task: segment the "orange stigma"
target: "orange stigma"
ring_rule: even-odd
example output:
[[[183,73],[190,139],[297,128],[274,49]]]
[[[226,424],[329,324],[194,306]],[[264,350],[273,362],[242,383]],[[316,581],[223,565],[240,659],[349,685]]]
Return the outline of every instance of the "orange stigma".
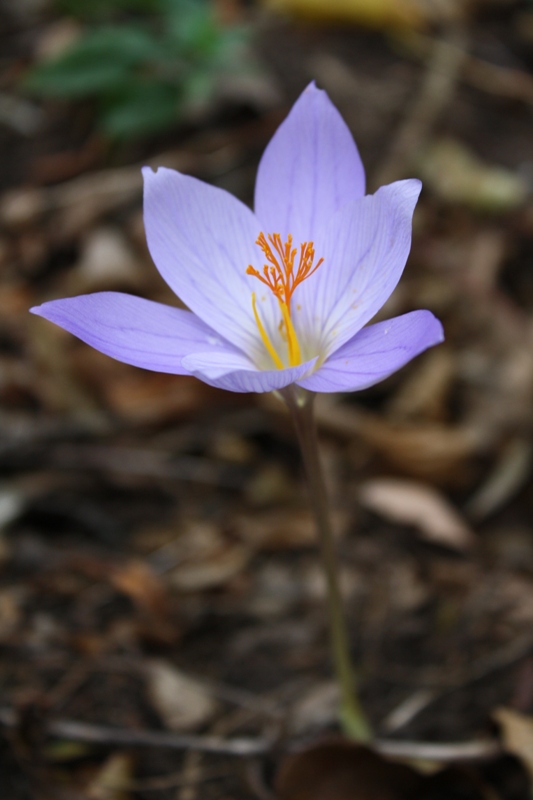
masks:
[[[262,250],[266,259],[262,272],[250,265],[245,272],[257,278],[270,289],[278,301],[282,317],[282,324],[287,341],[289,366],[297,366],[302,360],[298,339],[291,318],[291,299],[294,291],[299,284],[316,272],[325,259],[321,258],[314,265],[315,253],[313,242],[305,242],[301,244],[298,264],[295,269],[295,261],[298,250],[292,247],[292,236],[288,234],[287,241],[283,245],[280,234],[276,233],[266,236],[262,231],[255,242]],[[254,314],[261,338],[278,369],[284,367],[259,319],[254,294],[252,300]]]
[[[323,257],[313,266],[315,255],[313,242],[305,242],[301,244],[299,263],[295,272],[294,263],[297,252],[297,248],[292,249],[292,235],[288,235],[286,243],[282,243],[281,237],[279,233],[268,234],[268,241],[262,231],[255,243],[262,249],[268,263],[264,265],[262,273],[249,264],[247,273],[257,278],[271,290],[280,302],[285,304],[290,311],[290,303],[292,295],[296,287],[315,272],[323,262]]]

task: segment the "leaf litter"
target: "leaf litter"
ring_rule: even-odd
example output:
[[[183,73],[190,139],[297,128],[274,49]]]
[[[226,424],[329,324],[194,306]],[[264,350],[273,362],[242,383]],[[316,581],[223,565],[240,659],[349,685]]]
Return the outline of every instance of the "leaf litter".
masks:
[[[262,791],[284,798],[411,797],[526,798],[530,795],[532,688],[527,669],[533,647],[533,564],[531,491],[532,327],[531,101],[530,12],[508,3],[451,4],[404,3],[404,30],[391,32],[391,3],[322,4],[321,16],[340,25],[311,27],[304,1],[281,4],[295,17],[262,16],[242,3],[219,3],[248,18],[256,31],[258,49],[286,105],[263,113],[235,106],[165,140],[131,145],[120,154],[94,141],[88,110],[44,104],[39,133],[21,136],[11,124],[0,130],[7,168],[0,178],[0,639],[1,711],[0,778],[6,798],[252,798]],[[229,396],[190,379],[141,372],[111,361],[29,318],[27,307],[55,296],[102,289],[125,290],[168,303],[167,291],[150,266],[140,221],[140,163],[166,164],[228,188],[249,203],[259,154],[300,89],[313,77],[322,82],[351,125],[376,181],[380,172],[391,169],[426,178],[404,285],[395,293],[385,316],[427,306],[444,319],[447,342],[383,384],[354,397],[322,397],[316,411],[335,515],[353,652],[360,663],[364,701],[389,758],[394,748],[411,764],[397,768],[374,754],[354,757],[347,743],[309,743],[280,766],[274,755],[300,740],[335,731],[324,613],[324,589],[313,551],[314,536],[289,419],[275,398]],[[2,71],[2,91],[17,95],[16,75],[33,55],[18,33]],[[262,753],[261,778],[250,787],[235,752]],[[20,29],[34,24],[35,50],[50,45],[50,21],[30,16]],[[349,777],[329,764],[359,761],[363,772]],[[447,89],[427,107],[425,99],[436,84]],[[467,26],[441,38],[438,25]],[[410,29],[415,12],[425,31]]]

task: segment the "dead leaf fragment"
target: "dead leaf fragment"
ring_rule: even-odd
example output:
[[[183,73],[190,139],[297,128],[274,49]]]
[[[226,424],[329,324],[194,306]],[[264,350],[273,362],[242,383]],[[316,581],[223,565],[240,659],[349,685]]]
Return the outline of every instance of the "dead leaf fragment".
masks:
[[[223,549],[201,561],[185,563],[173,571],[170,577],[171,583],[178,589],[184,592],[190,592],[211,589],[226,584],[246,567],[250,557],[250,549],[238,543],[226,544]]]
[[[501,727],[501,732],[505,750],[517,756],[523,763],[533,780],[533,717],[525,715],[511,709],[502,707],[497,709],[492,715]]]
[[[320,429],[336,435],[355,439],[358,453],[360,449],[360,440],[378,452],[392,466],[411,476],[425,480],[455,482],[462,477],[469,459],[486,445],[484,433],[474,426],[433,423],[399,424],[356,406],[338,402],[327,394],[318,396],[315,408],[317,421]]]
[[[427,540],[459,550],[465,550],[474,545],[474,536],[467,524],[441,493],[429,486],[417,482],[391,478],[381,478],[364,482],[359,489],[359,498],[362,505],[396,523],[415,526],[423,536]]]
[[[108,226],[102,226],[88,233],[84,240],[80,260],[72,274],[69,284],[69,290],[85,292],[115,288],[125,286],[132,288],[139,287],[143,279],[143,271],[127,240],[118,229]]]
[[[123,753],[115,753],[108,758],[98,772],[96,776],[91,782],[87,790],[87,797],[91,800],[127,800],[131,796],[126,787],[131,785],[133,774],[133,764],[131,755]]]
[[[292,710],[290,717],[291,732],[297,735],[307,733],[311,730],[323,730],[335,723],[338,716],[338,711],[340,700],[339,686],[333,681],[325,681],[316,684],[297,701]]]
[[[275,778],[275,786],[279,800],[401,800],[415,796],[415,792],[421,782],[421,776],[409,767],[389,761],[369,749],[339,737],[332,737],[286,757],[283,761]]]
[[[420,27],[424,21],[419,3],[414,0],[264,0],[265,5],[273,10],[289,13],[301,17],[319,22],[345,22],[378,28],[397,27]]]
[[[192,522],[171,542],[166,545],[162,554],[169,567],[169,581],[174,587],[183,592],[191,592],[211,589],[222,586],[238,575],[247,565],[252,553],[249,547],[239,542],[232,541],[227,537],[214,525],[207,522]]]
[[[154,660],[147,665],[146,678],[148,694],[154,707],[160,715],[168,729],[178,732],[193,730],[206,723],[216,712],[216,703],[204,685],[190,676],[186,675],[172,665],[164,661]]]
[[[465,204],[477,210],[493,212],[502,212],[518,207],[525,201],[529,192],[527,181],[520,175],[498,165],[486,164],[460,142],[450,139],[442,139],[433,143],[427,151],[421,155],[418,165],[422,177],[429,187],[446,202]]]
[[[514,438],[504,448],[497,463],[484,484],[480,486],[468,503],[467,509],[470,515],[477,520],[481,520],[492,514],[507,503],[522,487],[529,477],[532,454],[532,447],[530,442],[523,438]]]
[[[161,581],[149,567],[140,560],[130,560],[112,571],[110,576],[111,582],[116,589],[130,598],[140,608],[154,614],[164,614],[167,610],[167,596]]]

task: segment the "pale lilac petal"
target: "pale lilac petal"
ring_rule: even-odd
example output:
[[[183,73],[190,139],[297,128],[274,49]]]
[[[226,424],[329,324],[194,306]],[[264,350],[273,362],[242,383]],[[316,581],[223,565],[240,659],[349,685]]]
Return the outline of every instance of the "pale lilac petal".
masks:
[[[297,382],[302,388],[317,392],[345,392],[365,389],[384,379],[402,367],[413,358],[428,348],[442,342],[444,338],[442,325],[428,310],[417,310],[395,318],[366,327],[332,355],[319,369],[310,376]]]
[[[39,315],[57,324],[101,352],[123,362],[154,371],[178,374],[188,374],[188,370],[181,365],[183,357],[195,351],[210,351],[218,353],[232,353],[236,349],[190,312],[133,296],[114,292],[103,292],[47,302],[42,305],[31,309],[32,313]]]
[[[183,359],[183,365],[190,374],[213,386],[235,392],[254,392],[261,393],[281,389],[298,380],[311,371],[317,358],[297,366],[280,370],[258,370],[254,365],[244,354],[232,353],[214,353],[210,351],[203,353],[195,353]]]
[[[342,206],[365,194],[365,178],[364,169],[354,140],[345,122],[324,91],[311,84],[302,94],[266,148],[259,165],[255,195],[255,211],[266,233],[280,233],[284,239],[291,232],[296,246],[305,241],[314,241],[319,231]]]
[[[246,274],[247,265],[258,263],[258,251],[255,241],[261,229],[253,213],[237,199],[225,191],[169,169],[161,168],[155,173],[149,168],[145,168],[144,216],[148,245],[153,259],[163,278],[184,303],[206,323],[239,348],[258,357],[262,350],[252,310],[252,291],[259,291],[257,280]],[[274,330],[279,322],[279,314],[273,297],[267,297],[262,306],[264,324],[269,330]]]
[[[302,339],[318,341],[320,352],[330,355],[352,337],[375,315],[389,297],[400,279],[411,247],[413,211],[421,189],[420,181],[413,179],[397,182],[381,188],[375,193],[343,207],[330,222],[322,250],[317,250],[317,257],[324,256],[324,262],[315,273],[296,289],[293,300],[293,314],[296,328]]]

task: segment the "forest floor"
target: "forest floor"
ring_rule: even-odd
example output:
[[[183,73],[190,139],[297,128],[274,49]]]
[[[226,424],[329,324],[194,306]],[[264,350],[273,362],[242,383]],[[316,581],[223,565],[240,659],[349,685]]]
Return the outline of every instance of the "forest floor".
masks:
[[[97,290],[120,290],[176,305],[149,257],[143,234],[140,167],[143,163],[171,166],[228,190],[251,205],[257,164],[263,148],[301,90],[312,79],[327,90],[354,133],[368,171],[370,189],[400,177],[421,176],[425,187],[416,213],[412,252],[402,281],[380,317],[428,307],[443,321],[447,340],[383,383],[357,395],[318,397],[317,419],[338,541],[342,587],[364,704],[380,741],[406,742],[409,758],[435,777],[445,763],[461,761],[415,795],[418,800],[442,797],[527,799],[533,770],[533,268],[533,14],[519,3],[482,3],[468,23],[400,36],[348,26],[314,27],[270,17],[257,23],[257,48],[278,101],[260,112],[249,102],[223,107],[213,116],[144,143],[113,149],[94,133],[88,107],[46,103],[41,128],[25,136],[8,121],[0,124],[0,642],[0,782],[3,800],[125,800],[270,797],[268,770],[284,748],[336,731],[336,694],[328,648],[325,594],[298,450],[288,415],[275,397],[224,393],[187,377],[156,374],[114,362],[54,326],[28,314],[28,308],[45,300]],[[17,80],[50,19],[35,24],[5,13],[0,92],[16,94]],[[456,745],[454,752],[429,758],[418,742]],[[469,746],[479,746],[482,758],[464,762]]]

